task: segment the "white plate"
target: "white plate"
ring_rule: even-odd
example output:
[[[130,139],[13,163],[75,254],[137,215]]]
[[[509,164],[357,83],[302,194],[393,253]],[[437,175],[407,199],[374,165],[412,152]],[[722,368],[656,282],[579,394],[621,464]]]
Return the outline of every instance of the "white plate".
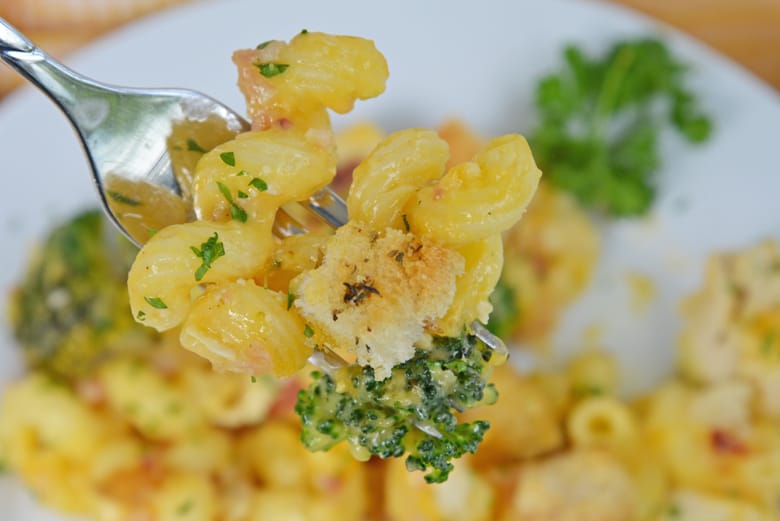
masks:
[[[578,348],[583,329],[594,323],[603,325],[605,346],[617,354],[626,370],[628,391],[646,388],[670,370],[679,321],[676,310],[679,299],[699,282],[702,260],[712,251],[743,246],[764,237],[780,237],[780,180],[777,157],[780,101],[776,93],[732,63],[672,31],[609,4],[558,0],[469,2],[400,0],[378,4],[354,0],[263,2],[234,0],[197,3],[148,19],[111,35],[68,61],[84,74],[112,83],[139,86],[180,86],[198,89],[241,109],[242,105],[230,52],[271,38],[288,39],[303,28],[372,37],[391,65],[387,92],[377,100],[360,104],[350,116],[333,118],[337,127],[356,119],[372,119],[391,130],[411,126],[433,126],[452,115],[460,116],[488,135],[533,128],[531,94],[536,78],[559,65],[561,45],[573,41],[595,51],[622,37],[651,33],[666,36],[678,55],[695,66],[694,85],[717,124],[711,143],[695,151],[670,138],[664,142],[664,183],[652,221],[616,222],[605,227],[603,258],[590,291],[569,313],[555,341],[559,354]],[[19,277],[31,247],[51,224],[96,200],[76,136],[54,106],[37,91],[27,90],[12,96],[0,106],[0,167],[3,183],[0,193],[0,291],[4,296]],[[5,520],[30,521],[63,519],[40,508],[9,477],[0,481],[0,502]],[[644,314],[632,314],[625,279],[629,272],[646,274],[656,282],[658,296]],[[21,372],[21,365],[7,330],[0,337],[0,386]]]

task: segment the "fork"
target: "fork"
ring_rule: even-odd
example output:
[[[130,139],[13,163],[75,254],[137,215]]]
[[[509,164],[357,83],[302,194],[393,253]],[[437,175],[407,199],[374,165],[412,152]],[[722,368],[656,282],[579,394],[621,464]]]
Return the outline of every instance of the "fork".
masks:
[[[169,142],[172,131],[185,125],[196,134],[198,128],[215,129],[215,121],[223,133],[235,135],[250,128],[250,124],[234,111],[210,97],[196,91],[181,89],[144,89],[113,86],[90,79],[68,68],[48,55],[4,19],[0,17],[0,57],[48,96],[69,119],[81,141],[91,169],[93,179],[103,208],[114,224],[136,245],[141,246],[150,235],[145,231],[134,231],[110,204],[112,193],[108,185],[114,175],[132,182],[144,182],[182,197],[181,189],[172,165]],[[347,204],[327,186],[300,204],[334,228],[347,223]],[[470,325],[473,334],[500,356],[507,357],[507,349],[502,340],[492,334],[477,320]],[[283,216],[274,224],[274,233],[283,236],[306,231],[293,216]],[[318,354],[311,362],[326,370],[332,370],[346,364],[333,354]],[[133,212],[142,214],[152,201],[133,200]]]

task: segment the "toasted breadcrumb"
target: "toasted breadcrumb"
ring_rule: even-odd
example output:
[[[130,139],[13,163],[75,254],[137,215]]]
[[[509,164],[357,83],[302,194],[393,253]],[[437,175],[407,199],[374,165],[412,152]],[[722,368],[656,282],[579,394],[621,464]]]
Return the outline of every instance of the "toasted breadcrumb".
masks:
[[[312,341],[320,342],[337,349],[344,348],[355,353],[359,364],[373,367],[377,381],[387,378],[393,366],[412,358],[417,344],[424,344],[427,337],[425,325],[445,314],[454,297],[456,277],[464,272],[464,259],[459,253],[395,229],[387,229],[379,234],[360,223],[350,222],[338,230],[328,242],[323,262],[318,268],[304,272],[291,281],[290,287],[295,299],[295,307],[313,329]]]

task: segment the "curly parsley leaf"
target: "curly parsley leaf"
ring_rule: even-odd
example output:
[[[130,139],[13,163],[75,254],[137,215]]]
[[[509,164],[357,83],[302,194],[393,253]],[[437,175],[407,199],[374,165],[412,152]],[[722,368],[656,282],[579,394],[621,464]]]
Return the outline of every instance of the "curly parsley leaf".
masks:
[[[211,269],[213,262],[225,255],[224,244],[219,241],[218,233],[216,231],[206,242],[202,243],[200,249],[191,245],[191,249],[196,256],[202,260],[202,264],[198,268],[195,273],[195,280],[200,281],[209,269]]]
[[[712,130],[712,121],[702,111],[695,96],[684,84],[687,68],[673,56],[660,40],[648,38],[616,43],[603,57],[591,59],[580,49],[571,45],[564,50],[564,66],[561,71],[541,79],[536,88],[536,103],[541,119],[530,139],[534,153],[548,180],[558,187],[571,193],[585,206],[616,216],[634,216],[643,214],[650,208],[656,194],[655,174],[661,162],[658,147],[658,134],[665,125],[670,125],[692,144],[708,140]]]

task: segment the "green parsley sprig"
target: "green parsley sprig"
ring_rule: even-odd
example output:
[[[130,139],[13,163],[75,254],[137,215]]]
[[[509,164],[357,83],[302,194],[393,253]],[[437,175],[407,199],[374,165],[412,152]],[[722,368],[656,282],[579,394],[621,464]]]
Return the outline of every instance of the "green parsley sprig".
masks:
[[[675,58],[661,40],[646,38],[616,43],[603,57],[592,59],[574,45],[564,50],[565,65],[561,71],[543,78],[537,85],[536,102],[541,121],[530,137],[532,148],[547,180],[558,187],[571,193],[585,206],[616,216],[634,216],[644,214],[653,202],[656,192],[656,172],[661,163],[658,147],[658,135],[664,124],[672,125],[690,143],[701,143],[708,139],[712,130],[712,121],[702,111],[694,94],[684,84],[687,67]]]
[[[219,241],[218,233],[216,231],[206,242],[202,243],[200,249],[192,245],[191,248],[196,257],[200,258],[203,261],[196,271],[194,276],[196,281],[200,281],[211,267],[214,261],[225,255],[224,243]]]

